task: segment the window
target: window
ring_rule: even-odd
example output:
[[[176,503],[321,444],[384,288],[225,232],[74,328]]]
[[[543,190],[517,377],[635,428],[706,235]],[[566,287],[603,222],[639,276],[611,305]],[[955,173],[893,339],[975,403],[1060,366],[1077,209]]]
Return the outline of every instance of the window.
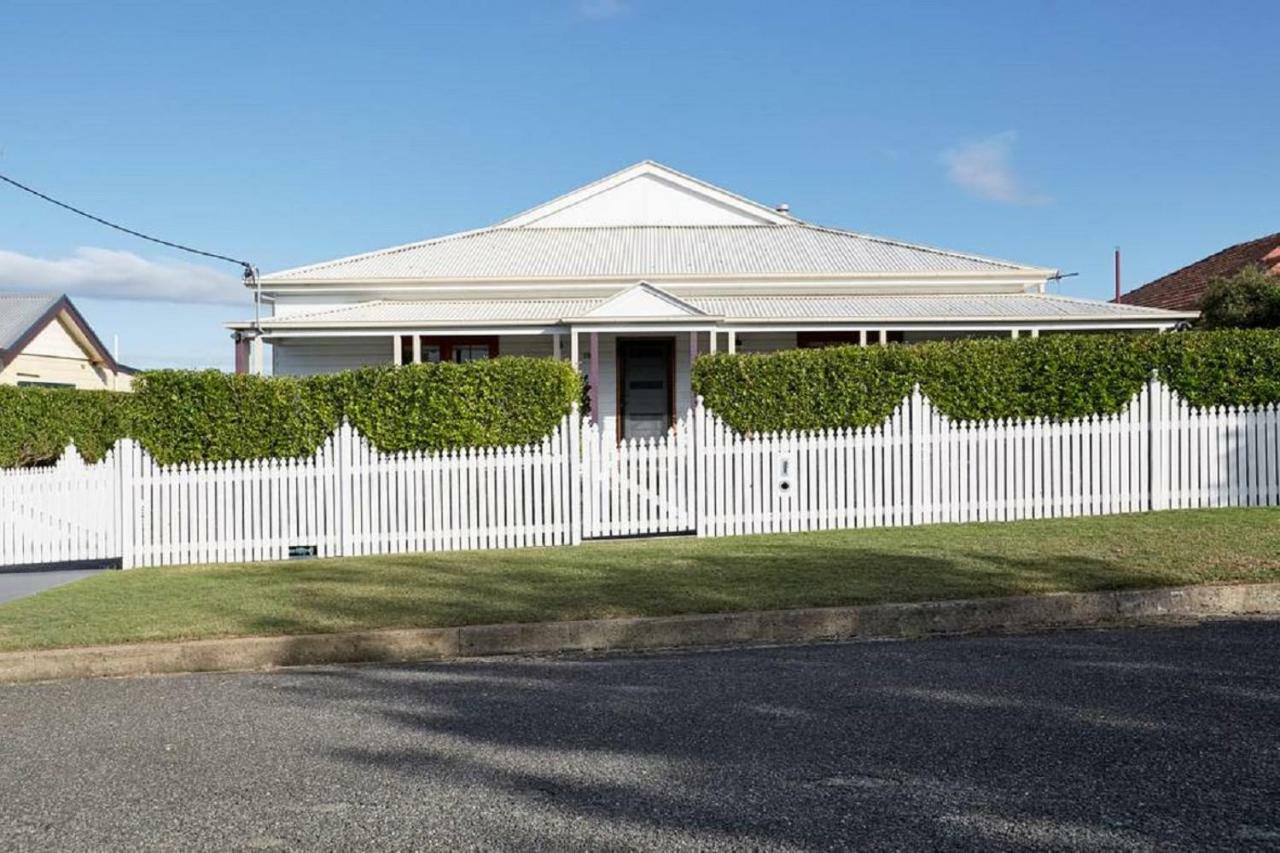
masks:
[[[18,380],[17,385],[21,387],[63,388],[73,388],[76,386],[71,383],[65,383],[44,381],[32,380]]]
[[[471,361],[488,359],[490,356],[489,346],[485,344],[456,344],[451,347],[451,360],[457,363],[463,363]]]
[[[419,359],[420,363],[438,363],[443,361],[457,363],[494,358],[498,356],[498,340],[496,336],[418,336]],[[414,364],[413,352],[414,336],[406,335],[400,338],[401,364]]]
[[[836,346],[859,345],[861,340],[859,331],[812,331],[812,332],[797,332],[797,347],[802,348],[816,348]],[[886,331],[886,343],[904,343],[904,331]],[[874,345],[880,343],[880,329],[867,329],[866,334],[866,341],[868,345]]]

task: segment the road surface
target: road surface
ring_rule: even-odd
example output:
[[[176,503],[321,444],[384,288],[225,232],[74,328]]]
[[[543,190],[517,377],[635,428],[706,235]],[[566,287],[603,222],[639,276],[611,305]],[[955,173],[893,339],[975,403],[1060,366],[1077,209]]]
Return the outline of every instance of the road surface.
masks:
[[[70,583],[98,573],[104,569],[66,569],[64,570],[22,571],[8,570],[0,572],[0,603],[10,601],[29,596],[41,591]]]
[[[1280,848],[1280,622],[1263,620],[1170,628],[834,645],[597,658],[511,659],[402,667],[333,667],[268,674],[215,674],[0,687],[0,849],[619,849],[1025,849]]]

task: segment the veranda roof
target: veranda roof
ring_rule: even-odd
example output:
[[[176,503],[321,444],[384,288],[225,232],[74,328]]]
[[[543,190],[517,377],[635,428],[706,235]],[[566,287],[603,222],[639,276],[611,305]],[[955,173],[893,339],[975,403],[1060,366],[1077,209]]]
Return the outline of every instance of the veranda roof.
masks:
[[[1094,321],[1168,321],[1182,316],[1156,309],[1039,293],[1012,294],[777,296],[740,296],[688,297],[682,300],[702,313],[704,317],[723,323],[847,322],[852,323],[938,323]],[[568,318],[581,318],[606,301],[602,299],[555,299],[375,300],[328,310],[266,318],[262,324],[269,332],[297,329],[491,325],[555,325]]]

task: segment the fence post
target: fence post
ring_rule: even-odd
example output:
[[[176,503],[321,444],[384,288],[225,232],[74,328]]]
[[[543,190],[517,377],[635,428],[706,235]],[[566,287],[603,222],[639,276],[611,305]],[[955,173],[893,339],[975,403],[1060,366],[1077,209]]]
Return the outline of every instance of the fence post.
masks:
[[[582,497],[583,491],[583,478],[586,469],[581,458],[581,436],[582,426],[577,402],[571,403],[571,414],[562,422],[569,433],[569,468],[568,472],[570,492],[570,508],[569,519],[571,544],[578,545],[582,542],[585,519]]]
[[[137,446],[133,440],[125,438],[118,441],[115,446],[115,469],[114,474],[117,502],[117,538],[121,552],[121,569],[133,568],[136,564],[134,538],[134,520],[136,512],[136,490],[134,486],[134,472]]]
[[[910,393],[910,415],[907,425],[909,439],[910,479],[909,500],[911,524],[916,525],[923,522],[923,485],[922,470],[924,455],[924,431],[922,427],[923,413],[923,403],[920,387],[917,383]]]
[[[691,432],[692,458],[696,464],[696,471],[691,469],[688,473],[694,480],[694,502],[689,511],[693,514],[695,532],[698,537],[707,537],[706,521],[708,514],[707,509],[711,487],[707,473],[707,453],[710,449],[708,446],[706,426],[707,421],[703,397],[699,394],[695,399],[692,415]]]
[[[353,508],[350,471],[352,459],[353,429],[344,416],[337,433],[335,467],[337,487],[335,499],[335,514],[338,524],[338,538],[339,554],[343,556],[352,556],[354,552],[352,545],[352,512]]]
[[[1168,508],[1168,495],[1167,482],[1169,472],[1165,460],[1168,437],[1166,431],[1166,389],[1159,379],[1157,373],[1153,369],[1148,380],[1148,411],[1150,440],[1149,445],[1149,466],[1151,510],[1159,510]]]

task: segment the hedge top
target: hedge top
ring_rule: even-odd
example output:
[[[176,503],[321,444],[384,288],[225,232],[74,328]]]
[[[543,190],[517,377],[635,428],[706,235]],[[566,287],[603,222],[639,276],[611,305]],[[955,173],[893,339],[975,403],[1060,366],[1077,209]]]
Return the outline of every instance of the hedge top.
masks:
[[[0,386],[0,466],[29,465],[56,459],[70,440],[90,459],[99,459],[118,438],[134,436],[162,463],[310,455],[345,417],[383,451],[528,444],[546,437],[582,394],[582,380],[567,361],[505,357],[489,361],[369,368],[338,374],[300,378],[227,375],[216,371],[157,371],[141,374],[130,394]],[[965,340],[904,346],[796,350],[764,355],[705,355],[693,367],[693,385],[711,409],[743,433],[871,425],[883,421],[917,382],[941,411],[957,419],[1044,417],[1061,418],[1119,411],[1153,371],[1195,405],[1280,403],[1280,330],[1226,330],[1167,334],[1052,335],[1038,338]]]
[[[1067,418],[1120,411],[1153,371],[1196,406],[1280,402],[1280,332],[1236,330],[1164,334],[1069,334],[1017,339],[976,339],[906,345],[795,350],[763,355],[715,354],[698,358],[693,371],[694,388],[709,408],[740,432],[761,432],[873,425],[887,417],[916,383],[942,412],[959,420],[1036,417]]]
[[[216,371],[150,371],[138,376],[132,394],[0,386],[0,466],[33,464],[57,458],[69,440],[89,459],[99,459],[119,437],[134,437],[162,464],[270,457],[309,456],[345,417],[382,451],[438,450],[456,447],[527,444],[547,436],[580,396],[580,378],[566,361],[506,357],[460,365],[450,363],[368,368],[342,373],[309,377],[266,377],[226,374]]]

